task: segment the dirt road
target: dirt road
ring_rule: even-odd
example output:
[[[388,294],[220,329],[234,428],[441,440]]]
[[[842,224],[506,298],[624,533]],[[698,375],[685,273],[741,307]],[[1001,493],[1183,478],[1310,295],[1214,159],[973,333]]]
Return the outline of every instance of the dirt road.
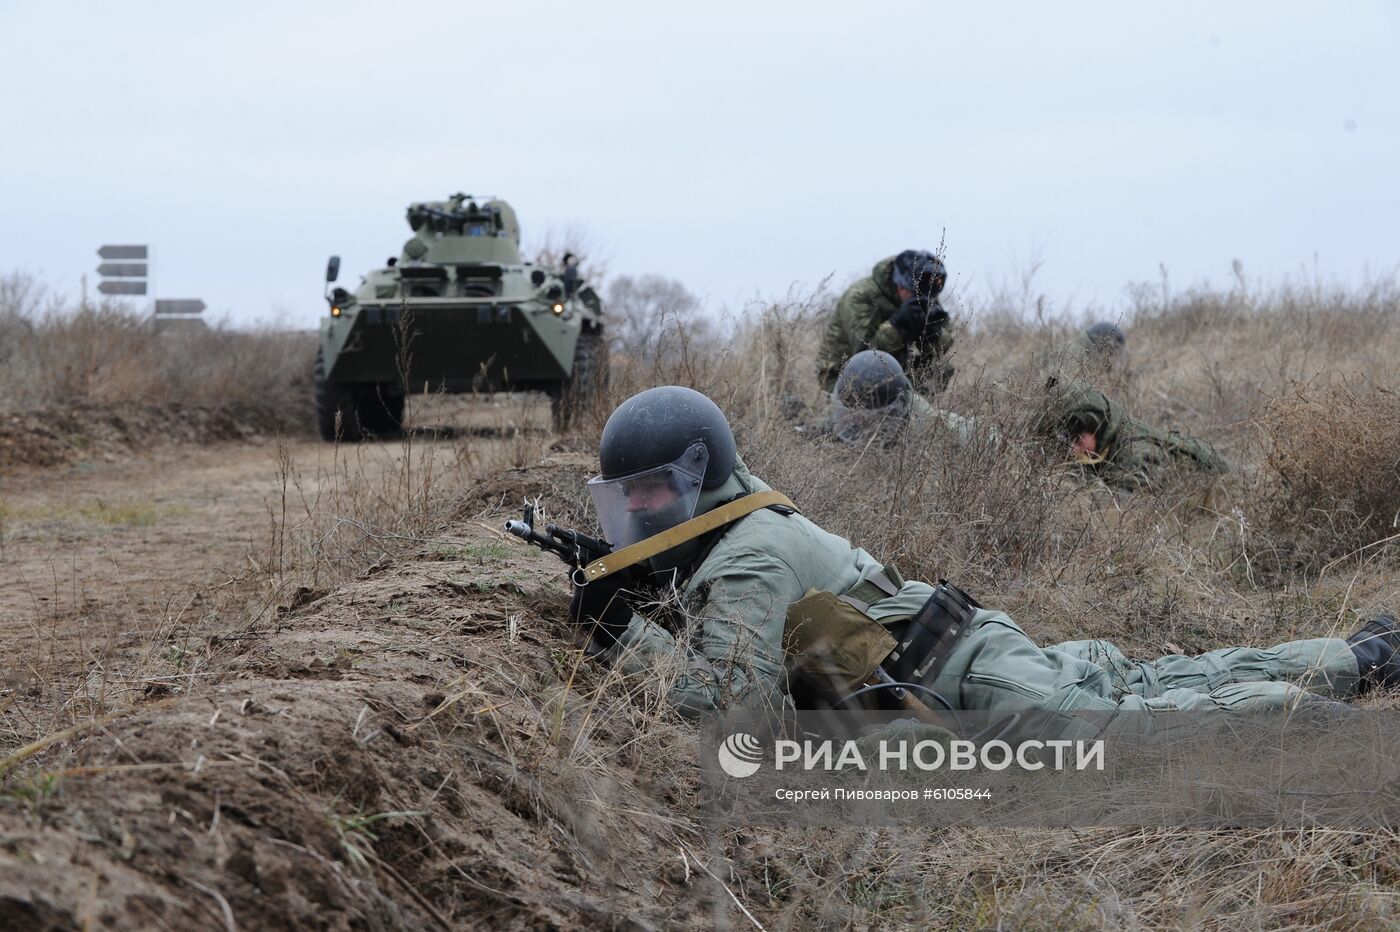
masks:
[[[0,495],[4,526],[0,564],[0,623],[7,635],[20,625],[92,602],[133,601],[139,604],[163,603],[194,586],[211,584],[237,573],[268,531],[267,501],[280,492],[279,449],[272,441],[250,445],[222,444],[207,448],[169,447],[145,457],[116,463],[80,464],[49,472],[34,471],[6,481]],[[328,452],[320,446],[301,441],[284,449],[298,461],[314,465]]]
[[[165,606],[197,589],[215,586],[279,559],[278,524],[294,520],[297,506],[343,490],[351,481],[371,488],[403,475],[406,459],[413,461],[406,481],[418,481],[411,471],[430,467],[441,476],[460,465],[465,454],[479,464],[505,436],[541,434],[549,416],[542,405],[517,400],[468,402],[446,397],[417,403],[415,423],[438,426],[439,434],[420,429],[409,444],[399,440],[340,447],[305,438],[280,441],[266,438],[247,443],[163,444],[146,453],[0,475],[0,647],[10,647],[15,634],[94,605],[122,605],[133,611]]]
[[[103,449],[81,462],[49,467],[24,467],[0,474],[0,655],[0,744],[16,747],[74,721],[137,701],[163,687],[151,673],[188,675],[196,657],[208,652],[203,637],[264,618],[308,582],[325,587],[360,569],[342,545],[385,516],[402,517],[405,504],[453,492],[469,471],[537,454],[545,441],[548,409],[538,403],[430,398],[411,413],[418,427],[406,437],[339,447],[311,439],[157,443],[136,451]],[[342,518],[360,523],[335,531]]]
[[[404,447],[395,443],[365,445],[351,452],[311,440],[280,443],[269,440],[250,444],[220,444],[205,448],[167,447],[149,455],[115,463],[80,464],[50,472],[32,471],[6,481],[0,494],[3,534],[0,538],[0,635],[8,643],[18,630],[95,605],[123,605],[135,610],[167,606],[196,589],[216,586],[266,561],[275,544],[283,492],[298,483],[300,493],[314,496],[350,470],[370,482],[399,467]],[[451,455],[451,443],[430,444],[446,455]]]
[[[72,723],[155,695],[199,665],[205,629],[221,630],[275,610],[289,584],[274,571],[286,554],[286,527],[297,519],[283,510],[284,499],[294,509],[305,498],[320,502],[348,487],[371,488],[398,475],[409,449],[397,441],[340,448],[318,442],[261,440],[248,443],[162,445],[144,455],[23,472],[5,477],[0,488],[0,679],[0,745],[13,748]],[[451,441],[416,441],[408,454],[419,466],[458,456]]]

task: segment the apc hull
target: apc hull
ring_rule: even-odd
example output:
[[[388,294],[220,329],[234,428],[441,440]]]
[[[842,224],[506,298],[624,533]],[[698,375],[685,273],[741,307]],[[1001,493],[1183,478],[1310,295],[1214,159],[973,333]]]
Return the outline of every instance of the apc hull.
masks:
[[[359,306],[353,317],[327,320],[322,336],[330,366],[325,376],[336,383],[397,383],[409,389],[453,392],[527,390],[545,390],[569,379],[580,329],[577,323],[553,314],[548,305],[532,302],[520,303],[411,299],[407,303]]]

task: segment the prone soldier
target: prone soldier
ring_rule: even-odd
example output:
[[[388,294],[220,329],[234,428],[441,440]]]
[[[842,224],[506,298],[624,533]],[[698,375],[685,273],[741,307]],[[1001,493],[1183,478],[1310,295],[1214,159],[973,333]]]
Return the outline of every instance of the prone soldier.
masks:
[[[1102,392],[1083,383],[1065,383],[1048,386],[1046,407],[1039,424],[1042,433],[1068,444],[1071,455],[1086,474],[1102,480],[1108,486],[1124,491],[1134,491],[1155,483],[1173,469],[1183,468],[1210,475],[1228,472],[1228,462],[1210,443],[1186,433],[1155,427],[1129,414]]]
[[[842,368],[830,397],[825,433],[843,442],[863,446],[870,442],[887,447],[901,437],[922,438],[943,430],[958,448],[968,447],[977,435],[979,424],[975,418],[935,407],[915,390],[897,360],[890,354],[877,350],[864,350],[851,357]],[[990,439],[995,440],[998,432],[987,426]]]
[[[1113,488],[1129,492],[1157,482],[1174,467],[1212,474],[1228,472],[1228,462],[1209,442],[1183,432],[1156,427],[1128,413],[1122,404],[1103,392],[1099,387],[1124,373],[1127,359],[1126,336],[1115,323],[1097,322],[1065,344],[1037,357],[1038,374],[1044,381],[1043,409],[1037,425],[1040,434],[1066,444],[1082,470]]]
[[[1099,323],[1067,345],[1041,357],[1039,367],[1046,380],[1040,413],[1035,422],[1036,433],[1063,446],[1082,473],[1120,491],[1133,491],[1158,482],[1172,469],[1184,468],[1203,473],[1228,472],[1228,463],[1210,443],[1185,433],[1158,428],[1128,414],[1121,405],[1084,381],[1063,381],[1065,372],[1081,378],[1110,370],[1122,358],[1124,337],[1115,325]],[[916,392],[896,360],[891,355],[869,349],[853,356],[844,366],[831,395],[825,433],[849,444],[889,446],[901,437],[917,440],[941,431],[959,448],[968,448],[979,434],[994,444],[1001,438],[998,429],[976,418],[936,407]]]
[[[1045,348],[1036,354],[1034,362],[1035,370],[1043,380],[1071,381],[1091,384],[1101,388],[1107,383],[1121,381],[1128,368],[1128,351],[1125,333],[1116,323],[1100,320],[1063,343]]]
[[[1305,702],[1351,699],[1374,686],[1400,686],[1400,627],[1392,616],[1377,616],[1349,639],[1325,637],[1293,641],[1262,649],[1240,647],[1133,662],[1108,641],[1094,639],[1038,647],[1006,613],[983,608],[954,586],[905,579],[895,568],[814,523],[745,468],[725,415],[709,398],[686,387],[666,386],[643,391],[618,406],[604,426],[600,447],[601,474],[587,484],[612,551],[575,572],[569,616],[585,630],[595,650],[631,673],[654,674],[670,662],[679,665],[665,689],[669,699],[683,714],[802,701],[800,635],[804,624],[875,624],[845,646],[850,685],[879,679],[893,669],[917,688],[935,692],[956,709],[1100,712],[1111,723],[1132,711],[1281,709]],[[688,617],[672,622],[640,613],[639,606],[678,602]]]

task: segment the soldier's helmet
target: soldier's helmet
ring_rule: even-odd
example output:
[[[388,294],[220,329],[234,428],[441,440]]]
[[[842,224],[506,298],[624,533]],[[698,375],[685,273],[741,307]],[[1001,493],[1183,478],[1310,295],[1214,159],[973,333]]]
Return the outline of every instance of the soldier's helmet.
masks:
[[[909,412],[912,386],[897,360],[890,354],[874,350],[865,350],[851,357],[842,369],[832,393],[829,426],[830,433],[837,439],[852,444],[876,443],[882,445],[893,444],[902,433]]]
[[[885,408],[905,398],[911,389],[911,384],[898,361],[891,354],[876,350],[865,350],[854,355],[845,363],[838,377],[834,391],[834,398],[845,407],[869,410]]]
[[[722,485],[733,474],[737,458],[735,441],[726,417],[716,404],[700,392],[681,386],[662,386],[640,392],[620,404],[606,422],[600,442],[601,474],[587,483],[605,536],[618,549],[662,532],[693,517],[702,491]]]
[[[895,257],[892,274],[895,285],[911,292],[917,297],[928,299],[939,296],[946,283],[946,269],[941,259],[926,250],[917,250],[909,249],[900,253]]]
[[[1093,324],[1086,330],[1086,334],[1091,342],[1096,346],[1112,352],[1116,352],[1126,346],[1126,336],[1119,326],[1111,322],[1105,321],[1100,321]]]

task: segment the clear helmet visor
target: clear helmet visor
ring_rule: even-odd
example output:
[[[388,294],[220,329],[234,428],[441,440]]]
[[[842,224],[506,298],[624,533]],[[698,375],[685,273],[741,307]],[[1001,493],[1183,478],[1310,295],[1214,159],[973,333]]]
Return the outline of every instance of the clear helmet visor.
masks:
[[[907,399],[901,395],[887,405],[871,408],[846,405],[833,395],[831,402],[831,428],[834,435],[845,443],[861,444],[873,441],[878,444],[888,444],[896,438],[906,419],[908,412]]]
[[[589,481],[587,487],[595,506],[603,534],[616,550],[661,533],[692,518],[698,504],[709,455],[705,445],[696,443],[673,463],[644,470],[618,478],[609,479],[599,476]]]

